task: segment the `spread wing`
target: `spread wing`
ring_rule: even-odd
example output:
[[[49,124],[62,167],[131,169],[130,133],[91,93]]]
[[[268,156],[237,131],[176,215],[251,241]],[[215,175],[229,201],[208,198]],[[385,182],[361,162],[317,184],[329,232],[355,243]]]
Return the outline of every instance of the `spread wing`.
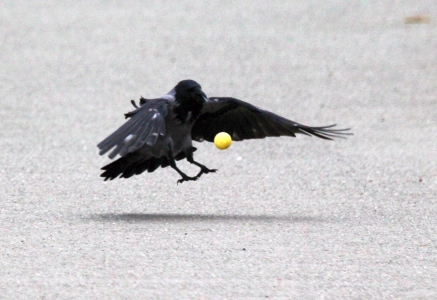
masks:
[[[100,150],[99,154],[102,155],[115,147],[108,156],[111,159],[117,155],[124,156],[137,150],[146,144],[150,146],[154,145],[159,136],[165,134],[165,118],[167,114],[168,101],[164,99],[155,99],[146,102],[131,113],[125,115],[130,119],[113,133],[97,145]]]
[[[256,107],[246,102],[234,98],[224,97],[212,97],[205,103],[201,112],[192,129],[192,138],[196,141],[205,141],[213,142],[215,135],[220,132],[226,132],[231,135],[232,139],[236,141],[241,141],[245,139],[259,139],[267,137],[288,136],[295,137],[295,134],[313,135],[323,139],[331,140],[332,138],[341,137],[353,134],[348,132],[350,128],[340,129],[334,129],[335,124],[327,126],[315,127],[306,126],[287,119],[268,111]]]

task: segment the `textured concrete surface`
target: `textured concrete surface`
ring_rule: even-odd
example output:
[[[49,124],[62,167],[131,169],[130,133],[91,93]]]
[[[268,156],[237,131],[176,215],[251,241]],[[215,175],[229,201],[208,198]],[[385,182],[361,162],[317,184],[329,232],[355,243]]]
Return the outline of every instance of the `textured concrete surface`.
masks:
[[[0,299],[348,299],[437,298],[437,53],[437,6],[434,0],[424,1],[288,1],[264,2],[182,1],[178,4],[159,1],[62,1],[8,1],[0,11],[0,115],[1,119],[0,220]],[[324,125],[332,123],[352,127],[355,134],[351,139],[329,142],[304,136],[234,143],[229,150],[220,152],[211,144],[198,144],[197,159],[220,172],[202,177],[200,181],[176,186],[177,174],[168,168],[127,180],[102,182],[99,169],[110,160],[98,156],[96,144],[123,123],[123,113],[131,110],[130,99],[161,96],[183,78],[197,79],[209,96],[234,96],[308,125]],[[179,166],[190,174],[198,171],[186,163]]]

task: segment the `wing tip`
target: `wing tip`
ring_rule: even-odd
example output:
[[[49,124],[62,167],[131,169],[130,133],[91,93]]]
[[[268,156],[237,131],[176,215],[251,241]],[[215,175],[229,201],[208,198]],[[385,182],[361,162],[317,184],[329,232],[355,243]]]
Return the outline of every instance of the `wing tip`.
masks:
[[[347,132],[351,130],[351,128],[342,128],[338,129],[332,128],[338,125],[336,124],[330,124],[332,125],[314,127],[306,126],[299,126],[299,129],[300,133],[303,133],[307,135],[311,135],[327,140],[334,140],[334,138],[338,138],[345,139],[349,136],[354,135],[352,132]]]

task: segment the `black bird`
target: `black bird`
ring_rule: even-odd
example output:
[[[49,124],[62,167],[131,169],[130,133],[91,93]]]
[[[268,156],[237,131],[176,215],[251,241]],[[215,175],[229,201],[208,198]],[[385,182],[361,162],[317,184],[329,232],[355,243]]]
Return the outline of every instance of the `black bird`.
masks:
[[[191,145],[193,140],[199,142],[205,141],[213,142],[215,135],[220,132],[227,132],[235,142],[247,139],[259,139],[267,137],[288,136],[295,137],[295,134],[313,135],[326,140],[352,134],[348,132],[349,128],[343,129],[334,129],[334,125],[315,127],[306,126],[295,122],[237,99],[228,97],[207,97],[198,83],[192,80],[182,80],[172,90],[161,98],[153,99],[140,98],[139,106],[132,100],[135,110],[124,115],[130,119],[112,134],[98,144],[99,154],[103,155],[113,148],[108,157],[112,159],[118,154],[122,156],[115,161],[103,167],[101,177],[112,180],[119,176],[125,178],[140,174],[145,171],[152,172],[159,167],[164,168],[170,166],[180,174],[182,178],[177,183],[199,179],[201,175],[216,171],[216,169],[210,169],[194,160],[193,153],[197,149]],[[175,161],[185,159],[201,168],[200,172],[194,177],[188,176],[178,168]]]

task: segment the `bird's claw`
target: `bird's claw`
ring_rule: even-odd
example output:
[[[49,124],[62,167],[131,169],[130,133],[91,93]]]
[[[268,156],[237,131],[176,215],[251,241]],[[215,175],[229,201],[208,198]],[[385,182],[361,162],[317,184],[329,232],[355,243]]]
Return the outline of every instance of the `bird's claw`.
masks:
[[[202,174],[204,174],[213,173],[217,171],[217,169],[209,169],[205,167],[203,168],[201,168],[201,170],[196,176],[196,178],[200,178]]]
[[[186,181],[197,181],[201,176],[203,174],[213,173],[217,171],[217,169],[209,169],[205,167],[200,169],[202,170],[194,177],[184,176],[176,182],[178,183],[176,184],[182,183]]]
[[[198,180],[199,177],[196,176],[196,177],[183,176],[182,178],[177,181],[177,184],[182,183],[186,181],[194,181]]]
[[[203,173],[207,174],[211,172],[212,173],[216,172],[218,170],[216,169],[209,169],[205,167],[206,168],[202,168],[201,171]]]

